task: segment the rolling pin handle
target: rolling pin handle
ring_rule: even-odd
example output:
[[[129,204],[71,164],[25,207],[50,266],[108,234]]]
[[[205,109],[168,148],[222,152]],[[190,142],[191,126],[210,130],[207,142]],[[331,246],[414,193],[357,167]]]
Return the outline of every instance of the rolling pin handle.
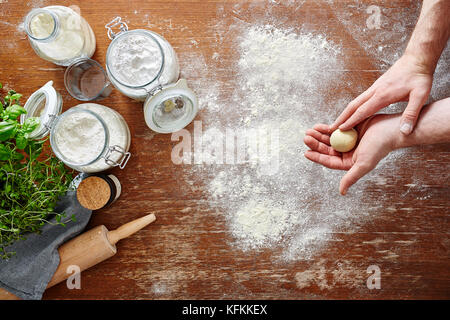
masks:
[[[126,238],[135,233],[156,220],[156,216],[154,214],[150,214],[130,222],[124,225],[113,231],[109,231],[107,235],[108,239],[113,246],[122,239]]]

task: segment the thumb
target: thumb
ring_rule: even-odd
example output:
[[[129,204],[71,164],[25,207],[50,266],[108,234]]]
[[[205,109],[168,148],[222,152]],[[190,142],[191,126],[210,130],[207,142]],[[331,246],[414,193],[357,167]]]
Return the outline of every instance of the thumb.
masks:
[[[346,195],[347,192],[350,187],[354,184],[362,177],[370,171],[373,167],[363,164],[357,163],[356,162],[344,176],[341,180],[339,190],[342,195]]]
[[[412,132],[415,125],[417,121],[418,117],[427,97],[426,95],[419,94],[412,92],[410,96],[408,104],[402,115],[400,126],[400,130],[403,134],[408,135]]]

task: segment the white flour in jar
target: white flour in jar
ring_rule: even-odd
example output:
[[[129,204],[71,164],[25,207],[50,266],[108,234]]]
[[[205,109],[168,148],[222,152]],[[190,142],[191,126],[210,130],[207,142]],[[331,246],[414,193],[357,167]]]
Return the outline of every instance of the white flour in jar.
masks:
[[[105,106],[93,103],[85,103],[77,106],[92,111],[101,117],[107,126],[109,134],[109,141],[108,146],[117,146],[126,151],[129,149],[131,141],[131,135],[127,124],[120,114],[114,110]],[[102,158],[90,165],[83,167],[83,172],[97,172],[104,171],[111,168],[110,164],[106,163],[105,159]],[[113,152],[108,159],[119,163],[123,156],[121,153]]]
[[[91,162],[102,153],[104,146],[106,137],[104,128],[99,120],[92,114],[85,112],[76,112],[63,117],[59,123],[55,131],[55,138],[56,146],[61,154],[68,160],[73,163],[82,164]]]
[[[55,22],[51,15],[44,13],[40,13],[35,16],[31,21],[30,25],[30,29],[32,33],[33,36],[39,39],[43,39],[49,37],[52,33],[55,27]]]
[[[57,20],[56,25],[52,16],[48,13],[43,12],[36,15],[31,19],[29,27],[32,36],[38,39],[43,39],[48,38],[52,33],[56,26],[60,29],[56,34],[54,39],[44,42],[35,41],[34,44],[39,50],[43,58],[56,63],[60,63],[84,56],[91,57],[95,50],[95,36],[85,20],[70,8],[62,6],[51,6],[43,8],[54,12]]]
[[[139,86],[145,85],[151,81],[157,76],[162,64],[162,57],[160,49],[152,39],[140,34],[134,34],[129,36],[124,37],[123,40],[119,39],[117,45],[114,46],[111,52],[111,65],[113,69],[114,76],[121,82],[126,85]]]
[[[124,94],[134,99],[143,100],[147,97],[147,92],[156,87],[160,84],[164,85],[175,82],[179,76],[179,66],[177,57],[175,52],[168,42],[163,38],[157,34],[146,30],[133,30],[117,39],[112,46],[107,58],[107,62],[109,69],[113,76],[119,83],[113,80],[113,84]],[[163,68],[160,75],[159,81],[155,81],[161,68],[163,63]],[[150,37],[154,37],[157,43]],[[162,47],[162,54],[159,45]],[[128,88],[130,87],[139,87],[137,88]]]
[[[87,163],[92,161],[105,151],[104,148],[106,136],[102,124],[92,114],[79,112],[68,115],[61,119],[55,132],[55,141],[60,152],[67,159],[75,163]],[[114,110],[98,104],[91,103],[87,103],[76,106],[91,111],[100,117],[106,125],[109,135],[108,146],[118,146],[127,152],[131,141],[129,129],[124,119]],[[112,168],[110,164],[106,163],[105,159],[102,157],[92,164],[76,168],[88,173],[99,172]],[[120,152],[112,152],[109,159],[113,161],[119,162],[123,156]]]

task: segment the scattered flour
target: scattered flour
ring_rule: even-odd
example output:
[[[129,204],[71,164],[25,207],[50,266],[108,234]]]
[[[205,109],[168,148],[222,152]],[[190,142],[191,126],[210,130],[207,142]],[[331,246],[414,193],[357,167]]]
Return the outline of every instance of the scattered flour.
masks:
[[[333,7],[333,12],[336,16],[341,24],[346,28],[348,32],[360,45],[364,51],[372,57],[375,61],[376,68],[382,72],[388,69],[402,54],[407,45],[418,18],[421,7],[421,2],[410,0],[408,6],[398,6],[392,5],[384,7],[379,5],[381,17],[379,29],[370,29],[366,26],[369,15],[366,10],[368,6],[366,3],[356,0],[348,2],[347,6],[337,6]],[[445,98],[450,95],[450,66],[448,62],[450,58],[450,47],[447,46],[443,53],[436,69],[433,86],[430,96],[429,102]],[[388,112],[400,112],[406,107],[406,103],[397,103],[388,108]],[[329,0],[330,5],[339,0]]]
[[[170,292],[167,285],[165,283],[159,282],[155,282],[151,287],[151,291],[154,295],[159,296],[164,295]]]
[[[259,200],[251,199],[244,207],[240,208],[232,218],[232,224],[233,226],[232,233],[245,248],[256,248],[273,243],[279,242],[283,237],[289,225],[291,225],[295,216],[291,214],[286,210],[269,200]]]
[[[208,190],[211,205],[224,211],[231,232],[235,239],[235,244],[243,250],[282,246],[283,258],[289,260],[308,257],[329,238],[329,234],[338,227],[347,224],[359,203],[360,192],[354,192],[351,204],[340,197],[335,187],[333,192],[324,193],[324,188],[333,184],[337,187],[336,174],[309,162],[302,156],[305,149],[302,140],[306,129],[317,121],[317,110],[326,110],[323,97],[334,82],[340,79],[342,66],[340,46],[333,43],[322,34],[300,33],[270,25],[243,25],[234,43],[240,55],[236,67],[236,88],[230,99],[222,99],[218,94],[214,100],[206,99],[208,104],[203,113],[203,122],[207,123],[202,137],[205,153],[203,158],[207,160],[211,143],[217,145],[221,140],[214,138],[212,132],[230,130],[245,130],[257,132],[259,138],[265,133],[278,132],[279,142],[276,146],[277,168],[270,174],[260,170],[260,166],[271,162],[272,152],[260,154],[261,149],[267,146],[259,139],[258,148],[246,147],[246,159],[241,165],[207,166],[191,167],[192,172],[201,176],[210,175]],[[201,96],[210,97],[210,92],[202,92],[203,83],[197,83]],[[223,55],[219,48],[215,56]],[[323,208],[323,203],[334,203]],[[233,108],[225,108],[231,104]],[[222,145],[219,150],[226,149]]]
[[[406,6],[395,5],[383,7],[382,5],[374,3],[375,7],[379,9],[380,17],[380,24],[378,28],[370,27],[370,17],[374,12],[367,12],[367,8],[371,5],[358,0],[348,1],[347,5],[333,5],[339,0],[330,0],[330,6],[333,6],[333,12],[343,26],[353,38],[357,41],[364,51],[375,59],[377,69],[384,70],[390,66],[402,55],[420,13],[421,3],[413,0],[408,0],[410,4]]]
[[[302,34],[280,29],[270,25],[250,26],[241,39],[240,48],[241,56],[238,62],[240,82],[243,86],[241,90],[245,95],[247,100],[246,109],[252,115],[270,112],[275,112],[279,115],[285,114],[284,119],[290,119],[294,109],[300,110],[306,107],[307,100],[303,99],[309,95],[317,97],[318,81],[321,83],[321,87],[325,87],[332,81],[337,81],[335,70],[339,64],[338,57],[340,49],[322,35]],[[297,92],[300,88],[303,92]],[[269,116],[264,118],[274,118]]]
[[[276,174],[264,174],[258,166],[268,160],[259,153],[258,149],[246,148],[246,160],[237,164],[206,164],[189,166],[185,174],[186,181],[200,181],[205,184],[210,206],[223,213],[234,240],[232,244],[243,250],[273,249],[273,254],[285,261],[310,259],[340,232],[355,232],[373,214],[377,212],[388,199],[381,191],[372,196],[367,190],[379,185],[384,185],[395,175],[396,163],[404,162],[408,155],[407,149],[393,152],[379,164],[378,169],[361,179],[346,197],[339,196],[338,187],[342,172],[330,170],[306,160],[302,154],[308,149],[302,142],[305,130],[318,122],[331,123],[348,102],[363,89],[355,79],[346,77],[345,72],[354,68],[342,40],[338,37],[329,35],[322,25],[318,31],[309,25],[305,27],[286,24],[286,19],[272,15],[276,7],[286,6],[296,12],[304,3],[291,3],[252,1],[248,6],[237,4],[226,7],[218,7],[217,19],[211,27],[217,45],[211,45],[212,55],[206,58],[195,48],[188,53],[181,52],[180,60],[183,76],[187,77],[198,96],[203,109],[200,115],[203,126],[203,143],[206,160],[212,145],[216,151],[226,150],[227,141],[218,138],[217,132],[225,134],[226,130],[255,130],[260,133],[278,131],[279,143],[276,149],[279,159]],[[384,21],[382,33],[374,42],[375,50],[368,47],[370,39],[363,35],[368,31],[351,29],[355,19],[364,25],[358,12],[365,13],[365,6],[356,1],[352,13],[347,16],[337,11],[338,20],[348,19],[344,25],[362,45],[362,55],[367,51],[375,57],[374,71],[381,72],[400,55],[405,41],[417,7],[412,8],[412,12],[402,12],[384,9],[382,13],[398,21],[393,32],[387,27],[392,21]],[[436,82],[442,85],[446,65],[439,63]],[[264,7],[267,16],[255,18],[254,8]],[[234,54],[230,66],[223,57],[229,57],[230,51]],[[392,41],[397,45],[386,48]],[[393,38],[394,31],[400,33]],[[334,96],[335,91],[343,93]]]

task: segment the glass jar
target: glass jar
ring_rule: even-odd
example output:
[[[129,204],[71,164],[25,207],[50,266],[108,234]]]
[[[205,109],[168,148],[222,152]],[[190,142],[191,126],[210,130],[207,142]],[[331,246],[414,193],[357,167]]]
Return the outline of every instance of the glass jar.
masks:
[[[144,103],[144,116],[147,126],[157,133],[170,133],[178,131],[182,129],[193,121],[198,111],[198,100],[194,92],[189,88],[185,79],[180,79],[177,83],[168,85],[151,95],[149,95]]]
[[[117,17],[105,26],[108,30],[108,36],[112,41],[108,48],[106,56],[106,67],[109,78],[115,87],[126,96],[139,101],[144,101],[150,92],[161,86],[172,83],[178,80],[180,71],[177,55],[169,42],[157,33],[147,30],[140,29],[129,31],[126,23],[121,21],[121,17]],[[120,32],[114,33],[113,28],[119,26]]]
[[[48,7],[35,9],[29,12],[25,20],[25,29],[32,47],[38,56],[57,65],[68,66],[76,60],[82,58],[90,58],[94,54],[96,43],[95,36],[91,28],[85,19],[71,8],[63,6],[46,6]]]
[[[91,103],[86,103],[78,105],[61,114],[62,106],[62,100],[60,96],[52,86],[52,81],[31,95],[24,107],[28,113],[21,116],[22,124],[29,117],[40,117],[40,126],[30,134],[29,138],[36,139],[41,139],[50,133],[50,143],[53,151],[58,158],[68,166],[80,172],[93,173],[104,171],[117,166],[123,169],[126,165],[131,155],[129,151],[131,139],[129,128],[122,116],[114,110],[102,105]]]
[[[161,36],[151,31],[141,29],[129,31],[126,23],[121,21],[121,17],[117,17],[106,25],[108,36],[112,41],[107,51],[106,60],[106,70],[112,84],[125,95],[133,99],[144,102],[144,112],[146,124],[153,130],[160,133],[170,133],[180,130],[189,124],[195,117],[198,111],[198,100],[195,94],[188,86],[186,80],[182,79],[178,80],[180,71],[177,55],[171,45]],[[112,28],[119,28],[119,32],[115,33]]]

